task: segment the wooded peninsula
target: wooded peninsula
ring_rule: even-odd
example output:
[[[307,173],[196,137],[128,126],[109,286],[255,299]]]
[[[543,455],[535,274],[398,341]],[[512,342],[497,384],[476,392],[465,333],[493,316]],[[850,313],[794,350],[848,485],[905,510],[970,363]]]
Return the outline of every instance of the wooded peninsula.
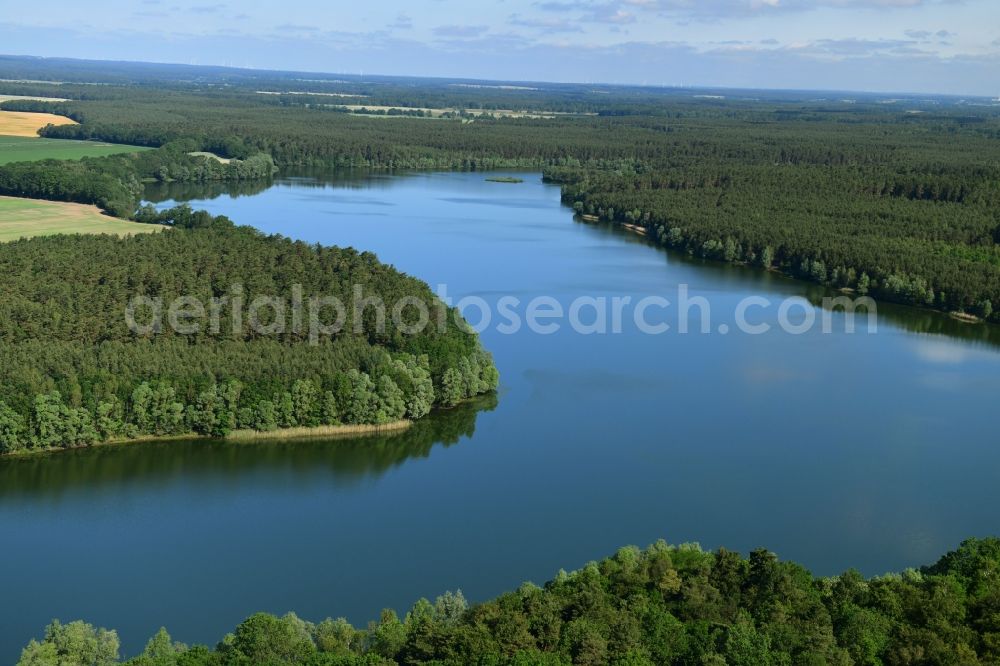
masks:
[[[260,179],[276,168],[315,166],[343,168],[481,170],[513,167],[544,170],[549,180],[563,184],[566,204],[613,223],[642,226],[651,241],[700,257],[778,269],[803,279],[888,300],[997,321],[1000,296],[1000,113],[995,106],[925,98],[882,100],[867,98],[809,100],[791,93],[756,93],[754,98],[714,99],[665,90],[620,87],[611,96],[568,84],[528,90],[499,90],[390,78],[303,81],[280,73],[251,73],[223,69],[199,72],[200,82],[190,82],[191,67],[120,64],[111,71],[98,65],[30,62],[7,58],[0,65],[36,83],[4,83],[2,91],[22,95],[51,94],[52,86],[37,81],[59,76],[62,101],[16,100],[0,103],[0,109],[56,113],[78,123],[43,128],[44,137],[93,140],[158,148],[154,151],[68,162],[21,163],[0,167],[0,194],[93,203],[122,218],[134,216],[144,181],[208,182]],[[323,99],[333,89],[337,95],[357,95],[379,108],[464,110],[466,117],[415,118],[402,114],[379,118],[347,113]],[[227,163],[192,153],[206,152],[234,161]]]
[[[14,159],[0,159],[0,196],[21,198],[14,203],[70,202],[119,223],[112,234],[29,234],[0,246],[0,454],[14,456],[141,439],[270,435],[413,427],[411,449],[384,451],[374,466],[383,469],[469,435],[476,416],[461,412],[477,395],[493,401],[501,379],[492,357],[456,310],[440,300],[426,283],[382,262],[370,252],[298,241],[186,206],[156,206],[150,193],[178,185],[191,192],[260,193],[283,169],[533,171],[560,187],[565,217],[628,229],[633,239],[692,257],[784,273],[834,290],[954,314],[922,316],[989,331],[1000,317],[1000,104],[944,97],[855,95],[665,89],[564,84],[494,87],[457,81],[0,57],[0,112],[50,114],[63,120],[40,128],[38,143],[19,135]],[[459,591],[416,603],[402,618],[391,609],[361,629],[342,618],[313,623],[293,615],[254,614],[212,646],[178,644],[163,628],[140,655],[122,662],[117,632],[81,622],[53,623],[24,649],[18,666],[130,666],[595,665],[1000,664],[1000,539],[971,539],[932,565],[868,579],[855,571],[824,579],[761,548],[748,555],[690,545],[621,548],[613,557],[471,606]],[[535,397],[548,389],[580,409],[574,389],[588,381],[611,385],[595,412],[615,413],[605,396],[622,397],[657,419],[633,440],[658,441],[667,427],[659,409],[677,384],[642,382],[595,365],[579,376],[559,367],[559,382],[531,384]],[[260,327],[247,326],[240,305],[295,294],[369,305],[345,311],[336,331],[323,336],[276,305]],[[189,331],[163,324],[158,303],[210,304],[210,317]],[[523,470],[535,465],[546,497],[555,471],[530,458],[499,475],[487,457],[481,468],[512,487]],[[529,189],[520,177],[488,177],[491,202]],[[743,366],[747,397],[763,381],[790,381],[793,374]],[[892,432],[910,433],[921,424],[900,408]],[[480,487],[446,487],[449,510]],[[426,488],[414,476],[401,491],[404,503]],[[36,471],[50,459],[5,460]],[[682,414],[700,427],[715,414]],[[316,532],[310,523],[299,531],[315,546]],[[955,351],[924,350],[949,363]],[[437,427],[425,415],[448,409]],[[588,465],[603,474],[606,457]],[[649,450],[634,455],[645,466]]]
[[[297,290],[351,304],[355,288],[386,306],[411,299],[424,304],[429,312],[447,309],[425,284],[380,263],[374,255],[349,249],[319,247],[233,225],[228,219],[181,207],[156,214],[157,223],[169,223],[170,231],[122,238],[107,235],[53,236],[0,244],[0,269],[6,277],[0,291],[0,385],[7,387],[0,399],[0,452],[15,453],[144,437],[195,434],[222,437],[238,429],[268,432],[283,428],[390,423],[423,417],[435,406],[446,407],[496,388],[499,377],[492,361],[453,310],[411,336],[405,320],[388,316],[377,308],[347,309],[340,334],[311,340],[303,327],[267,334],[233,323],[241,314],[232,308],[221,310],[214,330],[205,325],[195,334],[180,334],[169,325],[139,336],[126,325],[124,304],[139,295],[168,302],[181,297],[207,303],[236,284],[245,302]],[[268,328],[280,315],[271,310]]]

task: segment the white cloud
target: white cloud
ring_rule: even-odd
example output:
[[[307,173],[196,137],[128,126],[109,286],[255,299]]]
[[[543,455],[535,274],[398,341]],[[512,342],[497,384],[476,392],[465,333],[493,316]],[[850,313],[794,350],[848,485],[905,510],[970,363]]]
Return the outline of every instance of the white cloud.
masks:
[[[716,19],[735,18],[791,12],[804,12],[830,8],[884,10],[912,9],[943,4],[959,4],[965,0],[612,0],[550,0],[536,3],[540,9],[555,12],[581,12],[588,16],[597,17],[613,15],[617,11],[635,10],[700,19]]]
[[[968,349],[958,343],[944,339],[928,338],[914,343],[914,352],[919,359],[927,363],[952,365],[966,362],[969,357]]]
[[[434,28],[433,33],[439,37],[458,38],[462,39],[479,37],[489,31],[489,26],[483,25],[444,25]]]
[[[512,14],[508,20],[508,23],[513,26],[534,29],[538,30],[544,34],[565,33],[579,33],[584,31],[579,22],[571,19],[550,17],[542,18],[526,18],[519,14]]]
[[[386,26],[391,29],[408,30],[413,28],[413,19],[405,13],[399,13],[393,22]]]
[[[307,9],[296,0],[283,5],[212,4],[218,0],[100,0],[98,13],[64,0],[56,0],[58,12],[25,6],[15,19],[4,15],[0,35],[3,51],[48,55],[249,65],[259,67],[518,79],[783,88],[801,87],[996,95],[1000,88],[1000,0],[628,0],[509,0],[477,6],[475,13],[464,12],[461,0],[437,0],[421,5],[419,17],[403,0],[376,0],[363,11],[344,14],[328,3]],[[140,20],[131,13],[139,8],[169,14],[154,20]]]
[[[952,38],[957,36],[956,33],[943,29],[935,31],[929,30],[917,30],[911,29],[904,31],[904,34],[912,39],[926,41],[936,38],[942,40]]]
[[[819,40],[810,44],[809,48],[817,52],[846,56],[859,56],[899,49],[913,45],[913,41],[895,40],[888,39],[882,40],[856,39],[831,39]]]

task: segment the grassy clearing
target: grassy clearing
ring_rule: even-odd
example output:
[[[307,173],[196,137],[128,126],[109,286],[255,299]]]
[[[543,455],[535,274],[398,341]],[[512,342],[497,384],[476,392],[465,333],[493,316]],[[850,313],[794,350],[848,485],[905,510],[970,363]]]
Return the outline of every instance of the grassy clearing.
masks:
[[[0,135],[27,137],[37,137],[38,131],[47,125],[73,125],[77,123],[69,118],[53,114],[43,113],[34,113],[14,111],[0,111]]]
[[[419,111],[430,114],[431,118],[439,118],[446,114],[454,114],[463,113],[468,116],[477,117],[485,115],[491,115],[495,117],[512,118],[550,119],[562,116],[585,115],[597,115],[589,113],[579,114],[545,111],[519,111],[508,109],[467,109],[453,108],[407,107],[364,104],[337,104],[329,106],[361,115],[366,115],[364,111],[377,112],[372,114],[381,117],[413,117],[404,115],[393,115],[385,116],[382,112],[388,112],[393,109],[401,111]]]
[[[405,430],[412,425],[412,421],[403,420],[380,425],[349,425],[285,428],[269,432],[264,432],[252,430],[238,430],[229,434],[226,439],[238,441],[313,438],[350,437],[371,434],[380,434]]]
[[[65,160],[79,159],[85,157],[99,157],[128,152],[136,152],[147,148],[133,146],[86,141],[34,138],[0,135],[0,165],[16,162],[50,159]]]
[[[291,91],[256,91],[257,94],[266,95],[295,95],[310,96],[325,97],[348,98],[365,98],[369,97],[368,95],[358,94],[323,92]]]
[[[14,95],[0,94],[0,102],[26,100],[50,102],[61,102],[70,101],[66,98],[50,97],[32,96]]]
[[[349,425],[285,428],[267,432],[248,430],[235,430],[224,438],[232,442],[280,441],[317,438],[318,439],[346,439],[374,435],[400,435],[414,423],[408,420],[403,420],[381,425]],[[126,446],[136,444],[173,442],[178,441],[212,439],[192,432],[182,434],[159,436],[152,435],[133,438],[114,439],[88,445],[25,450],[4,454],[0,458],[23,458],[50,455],[86,448],[98,448]]]
[[[75,234],[80,233],[124,235],[153,232],[161,229],[156,225],[149,225],[126,221],[103,215],[97,207],[73,203],[55,202],[8,197],[0,197],[0,243],[30,237],[63,234]]]
[[[193,156],[207,157],[208,158],[213,159],[221,163],[226,164],[230,163],[232,160],[228,158],[224,158],[215,154],[211,152],[199,151],[194,152],[189,152],[188,155]]]

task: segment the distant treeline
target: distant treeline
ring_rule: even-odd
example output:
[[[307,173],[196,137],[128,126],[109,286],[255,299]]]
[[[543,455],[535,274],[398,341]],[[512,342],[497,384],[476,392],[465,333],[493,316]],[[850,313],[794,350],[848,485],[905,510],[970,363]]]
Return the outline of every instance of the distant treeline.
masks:
[[[436,82],[420,87],[410,80],[359,81],[289,80],[270,73],[302,93],[336,90],[395,105],[466,108],[539,108],[546,101],[598,114],[545,119],[481,117],[465,123],[408,118],[371,118],[338,112],[319,95],[261,95],[257,91],[278,89],[230,70],[211,73],[226,80],[226,87],[186,83],[158,70],[170,83],[59,87],[75,100],[58,104],[30,101],[6,102],[4,108],[62,111],[82,124],[45,128],[43,135],[161,147],[140,155],[88,160],[60,173],[55,165],[16,165],[0,170],[0,192],[94,202],[117,215],[132,216],[139,180],[213,181],[266,176],[271,158],[277,166],[486,170],[509,167],[543,169],[550,180],[564,184],[564,200],[586,214],[644,226],[655,241],[700,256],[778,268],[807,279],[920,306],[962,311],[995,320],[1000,300],[1000,108],[934,101],[876,104],[872,100],[804,102],[776,92],[769,101],[697,99],[677,93],[620,88],[603,95],[581,88],[516,86],[503,90]],[[204,150],[245,162],[227,169],[186,153]],[[40,84],[3,84],[24,93]],[[137,76],[152,76],[152,70],[124,68]]]
[[[123,663],[133,666],[386,666],[401,664],[528,666],[638,666],[700,664],[715,666],[870,665],[986,665],[1000,662],[1000,539],[969,540],[930,567],[867,579],[853,570],[833,578],[816,578],[798,564],[780,561],[767,550],[756,550],[745,559],[730,551],[705,552],[692,544],[673,547],[660,542],[644,550],[630,547],[572,573],[561,572],[542,587],[528,583],[487,603],[470,606],[460,592],[444,594],[433,603],[421,598],[401,620],[392,609],[361,630],[342,619],[328,619],[315,624],[290,613],[282,617],[261,613],[252,615],[212,647],[182,645],[161,628],[140,655]],[[79,621],[64,625],[54,620],[40,640],[32,640],[23,651],[19,665],[58,664],[118,665],[118,634]]]
[[[156,150],[71,161],[50,160],[11,163],[0,167],[0,195],[13,196],[92,204],[117,217],[128,218],[133,216],[143,196],[143,184],[147,182],[187,182],[191,183],[257,181],[271,178],[277,168],[269,155],[258,153],[244,159],[224,163],[210,157],[187,154],[197,146],[194,142],[181,140]]]
[[[937,113],[965,112],[971,103],[988,101],[984,98],[894,94],[891,101],[876,93],[829,93],[827,99],[815,91],[717,89],[516,81],[503,82],[462,78],[429,78],[383,75],[281,71],[225,67],[0,55],[0,75],[5,93],[80,98],[105,98],[113,94],[116,86],[138,87],[150,93],[164,91],[199,92],[266,100],[275,106],[314,103],[346,94],[378,106],[586,112],[626,115],[676,114],[689,109],[693,112],[709,107],[779,106],[789,113],[820,107],[852,116],[872,110],[914,107]]]
[[[424,416],[435,406],[446,407],[496,388],[498,376],[491,359],[453,311],[446,308],[425,284],[378,262],[373,254],[306,244],[232,225],[227,219],[181,208],[156,215],[153,221],[172,225],[173,230],[127,238],[104,236],[59,236],[0,244],[0,386],[0,452],[80,445],[123,438],[195,433],[218,436],[243,428],[265,431],[285,427],[349,424],[381,424]],[[312,340],[306,326],[291,324],[272,334],[240,324],[246,315],[234,305],[237,290],[244,305],[266,296],[290,301],[298,289],[305,298],[332,297],[347,305],[339,333]],[[215,325],[205,320],[196,333],[185,335],[168,325],[138,334],[126,324],[126,305],[136,296],[162,300],[165,308],[178,297],[193,299],[207,308],[214,298],[220,305]],[[444,315],[413,335],[407,321],[378,312],[408,299]],[[350,308],[357,288],[369,303],[357,310]],[[336,319],[335,313],[326,311],[323,321]],[[282,323],[295,316],[283,310]],[[275,311],[266,324],[280,321]]]

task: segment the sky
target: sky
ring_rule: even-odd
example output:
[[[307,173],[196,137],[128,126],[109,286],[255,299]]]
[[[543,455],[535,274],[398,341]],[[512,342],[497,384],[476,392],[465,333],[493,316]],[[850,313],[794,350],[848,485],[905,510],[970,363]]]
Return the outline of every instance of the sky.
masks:
[[[1000,0],[499,0],[489,3],[466,0],[268,0],[92,0],[0,1],[0,53],[10,54],[202,64],[337,73],[456,77],[518,81],[554,81],[682,86],[938,93],[1000,97]]]

